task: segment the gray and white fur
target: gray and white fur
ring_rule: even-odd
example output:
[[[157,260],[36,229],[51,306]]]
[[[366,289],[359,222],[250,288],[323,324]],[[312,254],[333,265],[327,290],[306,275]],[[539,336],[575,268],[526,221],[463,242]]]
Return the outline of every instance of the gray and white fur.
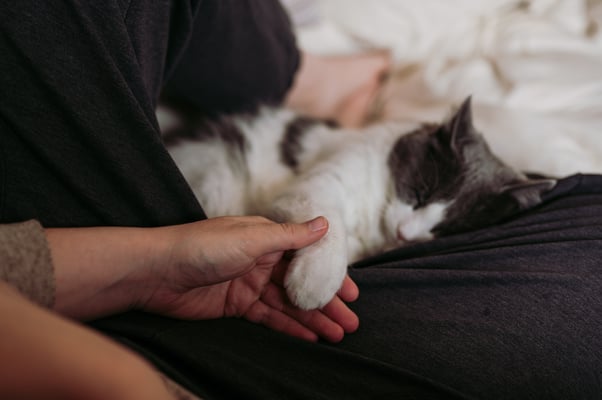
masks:
[[[329,220],[329,231],[320,241],[296,252],[285,277],[285,285],[290,301],[304,309],[320,308],[329,302],[340,288],[349,264],[361,258],[412,242],[479,228],[496,223],[521,210],[537,205],[541,194],[555,185],[553,180],[532,181],[503,163],[492,154],[483,138],[473,127],[470,102],[468,98],[455,114],[441,124],[423,124],[386,123],[355,130],[337,128],[327,123],[300,116],[289,110],[263,107],[256,115],[231,116],[202,121],[189,138],[181,138],[167,147],[209,217],[232,215],[262,215],[277,221],[304,222],[322,214]]]

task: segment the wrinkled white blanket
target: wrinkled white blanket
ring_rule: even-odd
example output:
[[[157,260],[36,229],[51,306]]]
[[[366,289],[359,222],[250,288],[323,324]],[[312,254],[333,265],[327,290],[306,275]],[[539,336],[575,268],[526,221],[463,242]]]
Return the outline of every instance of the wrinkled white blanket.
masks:
[[[339,54],[375,49],[390,49],[395,63],[394,72],[383,93],[385,119],[440,120],[467,96],[472,95],[477,128],[485,135],[494,151],[504,160],[523,170],[561,176],[577,172],[602,172],[602,0],[370,0],[315,0],[316,18],[304,22],[297,27],[300,47],[318,53]]]

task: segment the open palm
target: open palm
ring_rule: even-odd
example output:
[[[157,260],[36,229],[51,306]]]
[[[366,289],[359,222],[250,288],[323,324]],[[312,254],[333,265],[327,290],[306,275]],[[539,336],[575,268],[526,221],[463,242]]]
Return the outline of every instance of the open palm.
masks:
[[[170,261],[160,272],[157,286],[141,305],[144,310],[185,319],[211,319],[225,317],[239,317],[306,340],[315,341],[320,337],[333,342],[340,341],[346,333],[354,331],[358,325],[357,316],[346,306],[345,301],[353,301],[357,296],[357,287],[348,277],[345,281],[339,295],[321,310],[304,311],[291,304],[282,285],[283,276],[289,262],[284,256],[286,250],[296,249],[309,245],[322,237],[327,229],[309,230],[303,224],[278,224],[260,217],[227,217],[208,220],[181,227],[174,241],[174,250]]]

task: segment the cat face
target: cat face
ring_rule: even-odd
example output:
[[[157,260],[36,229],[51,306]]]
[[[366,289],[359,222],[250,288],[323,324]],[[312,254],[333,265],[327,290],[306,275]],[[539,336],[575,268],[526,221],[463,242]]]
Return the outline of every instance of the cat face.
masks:
[[[451,119],[440,125],[425,125],[420,129],[399,138],[391,152],[388,161],[393,179],[393,195],[383,215],[383,225],[389,236],[399,241],[414,241],[430,239],[437,236],[478,229],[498,222],[522,210],[533,206],[542,201],[540,195],[555,185],[555,180],[529,180],[523,175],[501,162],[490,150],[483,138],[475,129],[472,122],[470,99],[467,99]]]

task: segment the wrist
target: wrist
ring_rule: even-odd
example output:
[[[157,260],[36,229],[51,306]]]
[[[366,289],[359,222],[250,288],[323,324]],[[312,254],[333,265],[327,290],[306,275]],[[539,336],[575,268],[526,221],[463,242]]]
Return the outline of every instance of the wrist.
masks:
[[[46,233],[55,270],[56,291],[54,309],[65,315],[80,319],[88,319],[128,310],[135,307],[146,292],[151,290],[154,280],[149,278],[165,257],[164,255],[169,247],[157,236],[159,228],[139,228],[100,227],[96,228],[69,228],[47,229]]]

